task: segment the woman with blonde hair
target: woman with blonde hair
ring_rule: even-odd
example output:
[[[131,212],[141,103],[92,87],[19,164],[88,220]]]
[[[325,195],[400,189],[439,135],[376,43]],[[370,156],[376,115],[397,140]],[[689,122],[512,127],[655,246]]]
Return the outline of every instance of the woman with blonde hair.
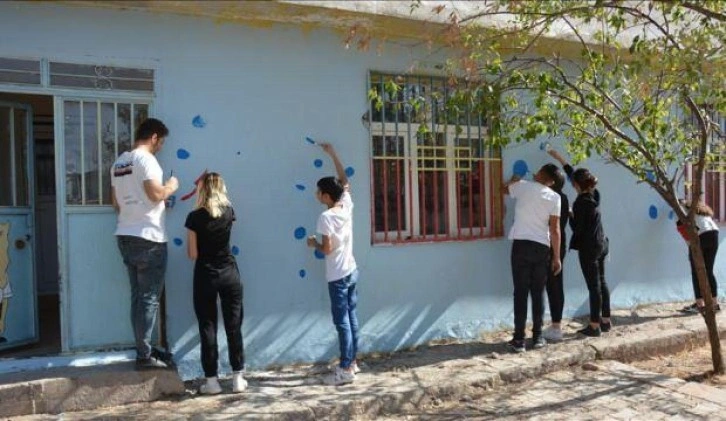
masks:
[[[196,208],[188,215],[185,225],[188,230],[187,249],[189,258],[195,261],[193,287],[193,297],[195,313],[198,320],[201,343],[201,360],[206,379],[198,391],[203,394],[220,394],[222,390],[217,377],[218,363],[217,332],[217,297],[220,299],[224,324],[228,345],[229,361],[233,371],[232,388],[235,393],[243,391],[248,384],[243,377],[244,361],[243,341],[241,328],[243,317],[243,289],[237,264],[230,247],[230,236],[233,223],[236,219],[234,211],[228,198],[224,181],[218,173],[211,172],[204,175],[197,183],[197,199]]]

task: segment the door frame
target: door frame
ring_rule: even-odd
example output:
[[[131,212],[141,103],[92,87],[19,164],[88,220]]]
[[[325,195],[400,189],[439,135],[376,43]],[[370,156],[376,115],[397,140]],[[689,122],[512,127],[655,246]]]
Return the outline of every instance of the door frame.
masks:
[[[60,172],[62,167],[60,160],[64,158],[64,133],[62,121],[63,115],[63,100],[68,99],[102,100],[123,101],[149,101],[149,116],[155,115],[156,108],[155,93],[148,94],[120,91],[102,91],[78,89],[22,86],[0,83],[0,92],[7,94],[15,94],[38,95],[51,97],[53,104],[55,168],[56,182],[56,212],[58,263],[59,267],[58,280],[58,292],[60,300],[59,312],[61,340],[61,353],[67,353],[73,350],[70,343],[70,335],[71,327],[69,321],[70,307],[69,297],[68,258],[67,241],[68,237],[66,212],[65,207],[65,175]],[[73,211],[77,213],[104,213],[114,210],[105,206],[91,206]],[[32,237],[33,257],[35,263],[35,236]],[[33,287],[37,295],[37,286],[34,279]],[[34,195],[35,187],[33,176],[32,194]],[[30,130],[32,134],[32,117]],[[37,299],[36,301],[36,315],[37,313]]]
[[[154,115],[154,95],[132,94],[121,92],[107,92],[72,90],[64,90],[68,93],[57,93],[53,95],[55,168],[56,176],[56,205],[58,233],[58,252],[60,280],[59,285],[61,332],[61,348],[63,353],[78,350],[86,350],[75,347],[71,344],[72,333],[72,327],[70,322],[71,290],[69,275],[70,267],[70,252],[66,246],[69,242],[68,219],[68,214],[102,214],[115,212],[111,205],[91,205],[70,207],[66,206],[65,163],[65,129],[63,124],[65,117],[63,105],[65,101],[113,101],[148,102],[148,116]],[[166,318],[163,314],[161,319]]]
[[[27,116],[26,131],[27,153],[26,160],[28,191],[28,213],[26,223],[30,232],[30,238],[26,240],[32,252],[32,261],[30,266],[32,298],[34,315],[34,334],[31,338],[13,343],[11,347],[3,347],[3,351],[9,349],[38,342],[40,333],[37,286],[37,276],[35,268],[37,251],[36,247],[35,194],[35,165],[34,146],[33,123],[33,107],[29,104],[11,101],[0,101],[0,106],[25,109]],[[10,211],[8,212],[0,212],[0,214],[17,215],[17,211]],[[13,186],[13,190],[15,190],[15,173],[12,174]],[[14,154],[14,143],[11,150],[11,155],[15,155]],[[8,246],[11,247],[12,243],[8,237],[9,242]],[[14,156],[10,158],[14,160]]]

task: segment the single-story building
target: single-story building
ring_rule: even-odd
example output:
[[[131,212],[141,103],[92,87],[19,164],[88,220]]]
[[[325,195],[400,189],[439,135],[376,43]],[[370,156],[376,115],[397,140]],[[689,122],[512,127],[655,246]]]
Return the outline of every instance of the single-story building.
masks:
[[[462,132],[438,113],[435,91],[445,96],[447,85],[440,69],[445,57],[432,55],[417,35],[426,24],[407,17],[408,2],[173,2],[97,1],[23,2],[0,2],[0,289],[6,313],[0,326],[0,371],[34,355],[78,356],[87,351],[128,350],[134,344],[129,319],[129,283],[113,235],[116,217],[110,203],[109,168],[117,154],[131,146],[134,126],[149,115],[162,119],[172,130],[158,158],[168,177],[172,170],[182,186],[167,217],[170,248],[160,340],[171,348],[184,379],[200,376],[198,330],[192,304],[192,262],[186,257],[184,220],[194,201],[180,199],[205,168],[225,176],[238,219],[232,240],[244,283],[244,336],[248,368],[260,368],[285,363],[327,360],[337,355],[322,261],[305,246],[305,234],[313,234],[321,206],[314,197],[316,179],[335,172],[320,149],[305,138],[334,142],[351,178],[355,208],[355,253],[360,269],[361,352],[391,351],[443,338],[476,339],[482,332],[512,325],[512,285],[506,232],[511,223],[511,203],[500,196],[499,185],[515,168],[533,171],[550,160],[537,143],[501,149],[486,147],[487,115],[470,115],[461,121]],[[614,308],[643,303],[690,299],[692,292],[686,246],[677,234],[672,214],[657,194],[618,167],[593,158],[584,164],[600,178],[605,228],[612,248],[606,269]],[[587,290],[576,258],[565,258],[566,317],[587,312]],[[343,46],[348,30],[361,22],[384,29],[386,41],[365,51]],[[431,104],[432,136],[420,137],[404,103],[412,96],[424,96]],[[710,175],[708,196],[725,222],[724,174]],[[371,105],[367,92],[394,80],[404,85],[397,97],[386,96],[381,110]],[[716,275],[726,284],[726,253],[718,256]],[[561,150],[563,138],[552,141]]]

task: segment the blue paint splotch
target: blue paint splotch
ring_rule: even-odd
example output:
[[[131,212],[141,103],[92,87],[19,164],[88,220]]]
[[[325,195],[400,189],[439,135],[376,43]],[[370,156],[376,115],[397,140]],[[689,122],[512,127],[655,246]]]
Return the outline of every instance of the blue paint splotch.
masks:
[[[175,238],[174,237],[173,242],[176,246],[181,246],[183,244],[183,240],[180,238]]]
[[[306,137],[305,140],[310,144],[314,145],[316,144],[315,140],[314,140],[310,137]]]
[[[238,246],[235,245],[231,247],[231,251],[233,255],[238,256],[240,252],[240,250]]]
[[[520,177],[524,177],[529,171],[527,163],[523,160],[518,160],[514,163],[513,168],[513,174],[516,175]]]
[[[649,208],[649,217],[654,220],[658,218],[658,210],[655,205],[651,205]]]
[[[299,272],[299,277],[301,278],[305,278],[306,276],[306,271],[303,269],[302,268]]]
[[[197,128],[203,128],[205,127],[207,123],[206,122],[200,115],[196,115],[193,119],[192,121],[192,125]]]
[[[323,165],[323,161],[321,159],[317,159],[313,161],[315,162],[313,163],[316,168],[321,168]]]
[[[304,191],[306,188],[304,184],[297,184],[296,183],[295,188],[300,191]]]
[[[675,212],[671,210],[669,213],[668,218],[669,220],[673,220],[675,217]]]
[[[325,255],[320,251],[316,249],[315,248],[314,255],[317,259],[321,260],[325,259]]]
[[[350,178],[351,177],[355,174],[355,171],[353,167],[347,167],[346,169],[345,167],[345,172],[346,176]]]
[[[190,157],[190,153],[185,149],[181,148],[179,148],[176,153],[178,159],[186,160],[187,159]]]
[[[306,234],[306,229],[303,227],[297,227],[294,232],[294,237],[299,240],[305,238],[307,233]]]
[[[656,180],[655,173],[652,171],[646,171],[646,179],[652,182],[655,182]]]

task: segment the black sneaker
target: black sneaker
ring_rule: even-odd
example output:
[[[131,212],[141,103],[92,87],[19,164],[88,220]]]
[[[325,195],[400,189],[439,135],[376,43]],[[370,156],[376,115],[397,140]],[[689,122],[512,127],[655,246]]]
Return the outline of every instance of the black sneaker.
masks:
[[[533,349],[540,349],[545,347],[547,343],[545,339],[544,338],[540,336],[540,337],[533,338]]]
[[[693,304],[686,306],[679,310],[681,312],[687,314],[699,314],[700,312],[700,307],[696,304],[698,303],[693,303]]]
[[[509,350],[515,353],[524,353],[526,350],[525,345],[525,341],[523,340],[512,339],[507,343]]]
[[[139,370],[160,369],[164,369],[168,368],[168,365],[162,361],[154,357],[150,357],[145,359],[141,358],[136,360],[136,369]]]
[[[594,328],[590,325],[588,325],[588,326],[584,328],[577,331],[577,333],[590,337],[597,337],[601,336],[601,331],[600,327]]]
[[[612,323],[610,322],[604,323],[606,322],[601,322],[600,324],[600,328],[601,332],[605,333],[611,331],[612,327]]]

